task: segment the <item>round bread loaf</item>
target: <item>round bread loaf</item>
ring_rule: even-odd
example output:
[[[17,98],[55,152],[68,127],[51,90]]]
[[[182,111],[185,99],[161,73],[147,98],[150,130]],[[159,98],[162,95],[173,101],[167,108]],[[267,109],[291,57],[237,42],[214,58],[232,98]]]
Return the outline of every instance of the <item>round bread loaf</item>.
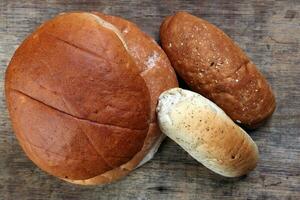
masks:
[[[249,128],[254,128],[258,126],[268,118],[273,112],[275,108],[275,99],[271,89],[266,80],[256,67],[239,47],[220,29],[206,21],[184,12],[179,12],[174,15],[167,17],[161,25],[160,35],[162,46],[179,76],[184,80],[191,89],[203,95],[213,101],[227,113],[234,121],[243,125]]]
[[[23,149],[31,160],[42,169],[55,176],[77,184],[101,184],[108,183],[122,177],[151,158],[157,149],[163,137],[156,122],[155,112],[158,96],[165,90],[177,86],[176,76],[166,56],[156,42],[140,30],[132,23],[120,18],[105,15],[98,13],[66,13],[58,16],[42,25],[24,41],[15,53],[6,72],[5,89],[8,107],[14,131]]]
[[[219,107],[209,100],[194,92],[178,88],[174,88],[164,92],[160,95],[157,110],[159,125],[163,133],[176,142],[194,158],[208,168],[221,175],[228,177],[236,177],[244,175],[256,167],[258,159],[258,150],[256,145],[249,135],[232,121]]]

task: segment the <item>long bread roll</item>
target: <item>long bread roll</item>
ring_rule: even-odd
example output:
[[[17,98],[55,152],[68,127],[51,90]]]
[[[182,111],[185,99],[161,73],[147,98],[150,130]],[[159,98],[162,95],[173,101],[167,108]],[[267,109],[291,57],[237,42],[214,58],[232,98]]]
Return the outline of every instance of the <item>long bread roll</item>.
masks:
[[[195,159],[211,170],[221,175],[228,177],[236,177],[244,175],[255,168],[258,160],[258,150],[256,145],[247,133],[233,122],[219,107],[209,100],[196,93],[178,88],[174,88],[166,91],[160,95],[157,110],[159,125],[163,133],[164,133],[177,143]]]
[[[271,116],[276,106],[275,98],[270,86],[262,74],[246,54],[223,31],[206,21],[197,17],[184,12],[179,12],[174,15],[167,17],[161,25],[160,36],[162,46],[177,73],[186,83],[190,89],[202,95],[211,100],[224,110],[227,115],[236,122],[243,125],[245,127],[253,129],[265,122],[267,118]]]

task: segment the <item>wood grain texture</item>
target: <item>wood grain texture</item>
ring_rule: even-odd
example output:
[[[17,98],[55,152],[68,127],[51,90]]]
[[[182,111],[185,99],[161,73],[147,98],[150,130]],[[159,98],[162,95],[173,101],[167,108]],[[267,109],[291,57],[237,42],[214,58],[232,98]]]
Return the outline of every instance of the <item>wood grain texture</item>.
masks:
[[[29,200],[46,199],[193,199],[300,199],[300,53],[299,49],[300,37],[300,2],[296,0],[232,1],[219,0],[213,1],[198,1],[194,0],[180,1],[147,1],[143,0],[123,1],[73,1],[69,0],[63,1],[56,0],[42,1],[27,0],[22,1],[0,0],[0,199],[14,200],[19,199]],[[111,185],[87,187],[73,185],[59,180],[39,170],[23,153],[13,133],[6,108],[4,96],[4,75],[7,65],[15,50],[25,37],[44,21],[59,13],[73,10],[99,11],[109,14],[121,16],[138,24],[141,29],[157,39],[160,23],[164,17],[178,10],[188,11],[207,20],[221,28],[228,34],[247,52],[249,56],[258,66],[272,86],[277,100],[277,108],[272,118],[262,127],[250,133],[253,138],[257,143],[260,151],[260,161],[258,167],[248,176],[236,179],[223,178],[209,171],[193,159],[177,145],[169,139],[165,140],[154,159],[142,167],[136,170],[124,179]]]

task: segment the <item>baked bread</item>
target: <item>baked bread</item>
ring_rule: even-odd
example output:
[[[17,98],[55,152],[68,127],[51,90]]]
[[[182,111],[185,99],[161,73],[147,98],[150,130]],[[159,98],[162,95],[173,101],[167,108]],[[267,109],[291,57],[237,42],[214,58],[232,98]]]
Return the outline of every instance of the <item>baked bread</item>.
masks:
[[[167,17],[162,24],[160,30],[160,37],[162,46],[179,76],[184,80],[191,89],[203,95],[213,101],[227,113],[234,121],[243,125],[249,128],[255,128],[271,115],[275,108],[275,99],[271,89],[266,80],[256,67],[239,47],[222,31],[213,25],[206,21],[184,12],[179,12],[174,15]]]
[[[255,168],[258,160],[258,150],[256,145],[247,133],[233,122],[219,107],[209,100],[194,92],[178,88],[174,88],[166,91],[160,95],[157,110],[159,125],[163,133],[164,133],[178,144],[194,158],[208,168],[221,175],[228,177],[237,177],[246,174],[250,171]]]
[[[165,54],[155,41],[145,34],[134,24],[118,17],[109,16],[98,13],[87,13],[79,12],[62,14],[43,24],[22,43],[15,53],[6,72],[5,89],[8,108],[14,131],[23,149],[31,160],[42,169],[55,176],[77,184],[102,184],[109,183],[122,177],[151,158],[157,149],[163,137],[156,123],[155,110],[159,94],[165,90],[177,86],[176,76]]]

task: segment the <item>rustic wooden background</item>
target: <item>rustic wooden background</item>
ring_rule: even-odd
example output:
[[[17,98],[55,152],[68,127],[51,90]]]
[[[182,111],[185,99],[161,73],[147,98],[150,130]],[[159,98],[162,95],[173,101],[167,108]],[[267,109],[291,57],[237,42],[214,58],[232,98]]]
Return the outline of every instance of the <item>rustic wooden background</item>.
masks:
[[[112,1],[61,1],[55,0],[41,1],[27,0],[22,1],[0,0],[0,199],[6,200],[69,199],[207,199],[300,199],[300,53],[299,49],[300,35],[300,0],[273,0],[199,1],[194,0],[182,1],[148,1],[142,0]],[[154,159],[122,180],[113,184],[105,186],[78,186],[67,183],[48,175],[40,170],[25,156],[17,142],[13,133],[6,108],[3,88],[5,70],[9,61],[15,50],[25,37],[36,28],[39,24],[61,12],[72,10],[98,11],[114,15],[118,15],[137,23],[143,30],[157,39],[159,27],[163,18],[178,10],[185,10],[203,18],[218,26],[231,36],[248,54],[259,67],[274,89],[277,100],[277,108],[271,120],[262,127],[250,133],[259,146],[260,154],[260,162],[255,171],[245,177],[234,179],[223,178],[209,171],[193,159],[170,139],[165,140]]]

